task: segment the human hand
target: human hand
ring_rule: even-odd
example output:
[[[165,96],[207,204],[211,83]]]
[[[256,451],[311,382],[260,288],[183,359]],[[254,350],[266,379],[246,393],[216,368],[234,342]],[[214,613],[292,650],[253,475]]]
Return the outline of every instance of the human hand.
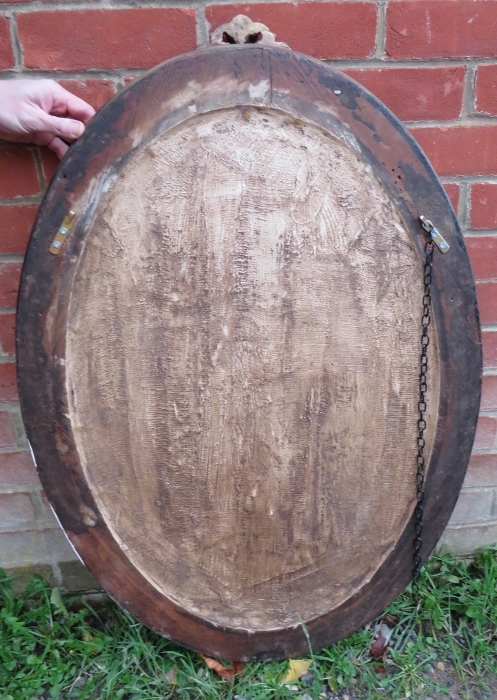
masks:
[[[96,112],[91,106],[66,90],[55,81],[46,79],[31,79],[27,80],[0,80],[0,138],[5,140],[47,146],[62,158],[69,148],[68,144],[82,135],[88,122]]]

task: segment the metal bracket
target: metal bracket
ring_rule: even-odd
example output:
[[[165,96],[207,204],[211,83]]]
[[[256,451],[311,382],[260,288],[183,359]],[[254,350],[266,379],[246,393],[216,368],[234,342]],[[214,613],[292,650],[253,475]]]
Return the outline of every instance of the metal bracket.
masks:
[[[75,216],[75,212],[71,210],[65,217],[54,238],[48,251],[54,255],[59,254],[63,244],[66,239],[68,233],[74,221]]]
[[[442,253],[446,253],[450,250],[450,246],[439,232],[434,226],[431,221],[427,219],[422,214],[420,217],[421,224],[425,231],[429,234],[431,239],[440,251]]]

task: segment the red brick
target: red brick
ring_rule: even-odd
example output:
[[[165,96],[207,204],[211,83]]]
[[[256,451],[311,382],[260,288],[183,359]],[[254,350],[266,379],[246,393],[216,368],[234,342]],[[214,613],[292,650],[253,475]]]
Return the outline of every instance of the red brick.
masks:
[[[38,194],[40,189],[32,149],[27,147],[16,145],[10,146],[0,146],[0,198],[12,198],[18,196],[28,196]]]
[[[474,449],[488,449],[493,447],[494,445],[497,433],[497,419],[485,416],[480,416],[478,421],[474,444]]]
[[[478,301],[480,316],[481,324],[493,324],[497,323],[497,282],[481,282],[476,284],[476,290]]]
[[[0,363],[0,402],[19,401],[17,382],[16,364],[12,363]]]
[[[497,0],[402,0],[388,3],[386,22],[386,53],[389,58],[480,57],[497,56],[496,28]]]
[[[471,227],[475,229],[488,229],[497,228],[497,184],[483,183],[476,183],[471,186]]]
[[[15,313],[8,313],[4,314],[0,314],[0,348],[3,353],[9,355],[13,355],[15,352]]]
[[[466,127],[462,126],[446,127],[412,127],[411,132],[427,155],[438,174],[442,176],[465,175],[490,175],[497,174],[497,125]]]
[[[17,296],[19,287],[22,264],[18,262],[2,262],[0,265],[0,307],[7,308],[15,308],[17,300]]]
[[[430,119],[454,119],[459,116],[462,106],[465,69],[462,65],[457,67],[414,68],[349,69],[344,72],[360,83],[376,96],[402,120],[410,121]]]
[[[497,331],[483,331],[482,334],[483,363],[484,367],[497,367]]]
[[[196,47],[196,27],[195,10],[180,8],[134,8],[130,9],[101,9],[42,11],[17,15],[18,30],[26,67],[53,70],[71,70],[127,68],[148,68],[173,56]]]
[[[36,215],[38,209],[38,205],[19,205],[17,206],[0,206],[0,253],[23,253],[26,249],[30,234]]]
[[[10,416],[7,411],[0,411],[0,447],[15,447],[16,441],[14,432]]]
[[[465,243],[469,254],[474,275],[476,280],[481,281],[485,281],[497,279],[497,237],[489,236],[474,236],[465,238]]]
[[[115,85],[112,81],[108,80],[59,80],[60,85],[69,91],[87,102],[97,110],[116,94]]]
[[[231,19],[238,14],[248,15],[254,21],[264,22],[276,35],[277,40],[286,42],[293,50],[302,52],[318,58],[334,59],[341,58],[365,58],[374,54],[377,17],[377,5],[370,2],[350,2],[341,3],[333,2],[276,3],[213,5],[206,7],[206,17],[212,30]]]
[[[0,454],[0,484],[7,485],[24,485],[28,484],[33,485],[40,483],[32,459],[27,451],[21,451],[17,452]]]
[[[482,411],[490,411],[497,410],[497,375],[488,375],[483,377],[481,405],[480,407]]]
[[[51,150],[46,147],[43,147],[39,149],[41,157],[42,170],[45,183],[46,186],[48,186],[55,174],[60,163],[60,160],[56,154]]]
[[[28,526],[32,527],[35,523],[35,513],[29,493],[11,493],[9,494],[0,494],[0,526],[3,528],[15,529],[20,528],[24,529]]]
[[[5,16],[0,16],[0,69],[2,70],[14,67],[15,63],[14,55],[12,46],[9,22]]]
[[[477,70],[476,83],[476,101],[475,108],[477,112],[493,115],[497,115],[497,65],[480,65]]]
[[[460,194],[460,187],[458,184],[448,183],[449,184],[444,184],[444,188],[447,194],[457,215],[458,210]]]
[[[497,486],[497,454],[480,454],[471,456],[465,482],[465,487]]]

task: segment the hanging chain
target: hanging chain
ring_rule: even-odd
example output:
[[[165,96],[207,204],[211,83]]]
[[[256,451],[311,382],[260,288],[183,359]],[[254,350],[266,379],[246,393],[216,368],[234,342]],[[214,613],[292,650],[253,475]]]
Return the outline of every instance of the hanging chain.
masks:
[[[423,312],[421,323],[422,327],[419,386],[417,455],[415,526],[415,531],[413,561],[413,573],[412,590],[416,596],[419,591],[419,578],[421,567],[421,552],[423,528],[424,494],[425,474],[425,458],[424,451],[426,443],[425,438],[426,422],[425,415],[427,407],[426,399],[427,388],[429,332],[429,327],[431,319],[431,287],[434,243],[431,236],[425,245],[424,279]]]

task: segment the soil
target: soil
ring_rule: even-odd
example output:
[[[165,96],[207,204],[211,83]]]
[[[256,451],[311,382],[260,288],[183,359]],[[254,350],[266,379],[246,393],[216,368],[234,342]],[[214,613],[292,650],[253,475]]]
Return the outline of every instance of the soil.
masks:
[[[426,689],[416,696],[412,696],[412,700],[497,700],[497,677],[493,675],[487,675],[477,680],[471,681],[462,681],[457,675],[455,668],[449,664],[441,664],[444,668],[434,668],[426,674]],[[336,692],[320,693],[320,700],[366,700],[371,696],[367,690],[363,690],[359,686]],[[382,695],[387,699],[391,697],[390,691],[386,690]]]

